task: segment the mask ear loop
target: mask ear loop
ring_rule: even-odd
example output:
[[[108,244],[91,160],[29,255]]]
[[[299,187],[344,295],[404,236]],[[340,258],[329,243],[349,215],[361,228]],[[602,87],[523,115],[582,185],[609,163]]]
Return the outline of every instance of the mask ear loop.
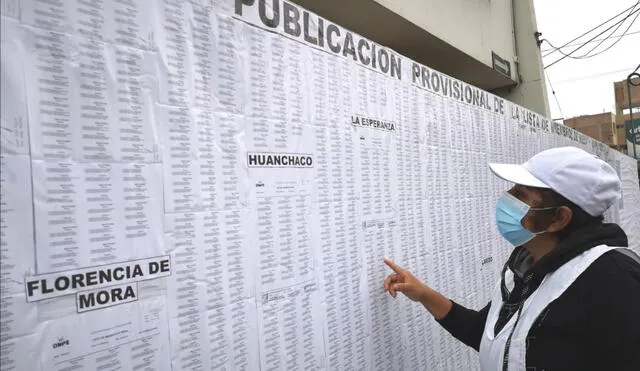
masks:
[[[553,207],[535,208],[529,208],[529,211],[533,210],[534,211],[542,211],[560,208],[562,206],[553,206]],[[537,236],[538,235],[543,234],[549,232],[545,230],[546,231],[535,232],[529,231],[532,233]]]
[[[529,210],[538,211],[540,211],[554,209],[560,208],[562,206],[554,206],[552,207],[536,208],[530,207]]]

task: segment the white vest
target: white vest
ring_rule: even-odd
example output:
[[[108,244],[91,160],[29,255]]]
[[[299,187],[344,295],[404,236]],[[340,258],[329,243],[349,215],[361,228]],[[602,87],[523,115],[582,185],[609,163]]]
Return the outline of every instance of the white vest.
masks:
[[[486,371],[499,371],[503,369],[503,361],[506,344],[512,332],[508,355],[508,371],[526,370],[526,339],[530,328],[541,313],[549,304],[560,296],[576,279],[582,273],[597,259],[605,253],[618,247],[610,247],[606,245],[601,245],[590,249],[572,259],[553,272],[546,275],[537,289],[524,302],[519,318],[517,313],[513,315],[507,323],[498,334],[493,334],[503,300],[499,283],[492,300],[479,350],[481,370]],[[505,278],[505,284],[511,289],[514,285],[512,272],[508,269]]]

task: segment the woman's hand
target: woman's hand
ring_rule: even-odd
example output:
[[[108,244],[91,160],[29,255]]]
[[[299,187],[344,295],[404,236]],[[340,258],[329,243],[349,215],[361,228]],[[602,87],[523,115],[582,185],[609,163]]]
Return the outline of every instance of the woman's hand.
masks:
[[[432,289],[423,283],[409,272],[387,259],[383,261],[395,272],[387,277],[384,282],[385,291],[389,292],[391,296],[396,297],[397,292],[401,292],[411,300],[419,302],[438,320],[440,320],[447,316],[453,305],[451,301],[438,292]]]
[[[387,277],[384,282],[385,291],[389,292],[391,296],[395,298],[398,292],[400,292],[407,296],[411,300],[425,303],[429,295],[432,290],[409,272],[388,259],[384,259],[384,262],[395,272]]]

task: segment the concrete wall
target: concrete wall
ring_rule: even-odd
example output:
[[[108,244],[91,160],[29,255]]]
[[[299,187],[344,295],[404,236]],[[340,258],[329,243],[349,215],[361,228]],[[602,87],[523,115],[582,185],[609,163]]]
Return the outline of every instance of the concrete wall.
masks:
[[[511,7],[511,0],[478,1],[424,0],[375,0],[376,2],[418,26],[429,33],[473,58],[488,66],[492,66],[492,51],[513,64],[514,56]],[[515,74],[512,67],[511,79],[515,80]]]
[[[496,94],[544,115],[549,115],[546,90],[543,77],[541,55],[534,36],[536,29],[535,17],[532,0],[291,0],[324,17],[432,68]],[[506,75],[494,68],[493,52],[510,65],[510,73]]]
[[[537,29],[533,0],[512,0],[514,11],[514,27],[516,54],[517,54],[516,69],[519,75],[517,79],[518,85],[494,91],[494,93],[543,115],[549,116],[550,112],[540,49],[534,34]]]

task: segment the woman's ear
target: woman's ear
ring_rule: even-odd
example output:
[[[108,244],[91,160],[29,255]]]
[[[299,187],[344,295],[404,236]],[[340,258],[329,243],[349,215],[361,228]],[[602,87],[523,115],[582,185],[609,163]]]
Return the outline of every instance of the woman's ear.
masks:
[[[573,212],[569,207],[565,206],[560,206],[556,211],[556,213],[551,223],[547,228],[547,232],[557,232],[565,228],[569,224],[573,217]]]

